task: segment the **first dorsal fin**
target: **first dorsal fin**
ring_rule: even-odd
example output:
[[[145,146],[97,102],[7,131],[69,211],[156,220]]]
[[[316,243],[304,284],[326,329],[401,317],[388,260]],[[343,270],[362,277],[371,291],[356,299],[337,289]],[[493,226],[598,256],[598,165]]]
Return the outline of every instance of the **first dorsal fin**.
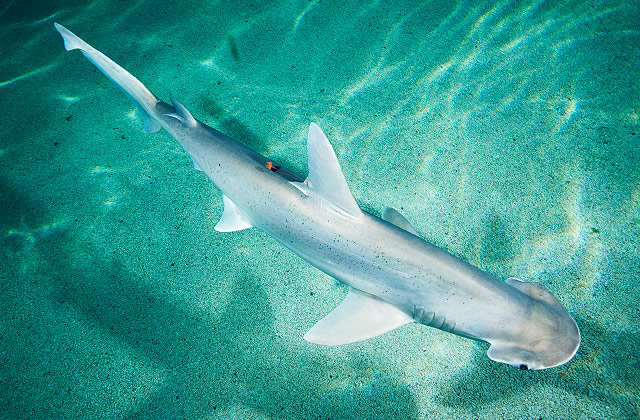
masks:
[[[349,188],[335,153],[330,143],[318,125],[311,123],[309,130],[307,146],[308,150],[308,164],[309,174],[306,181],[297,187],[307,194],[310,192],[321,194],[324,198],[333,203],[351,215],[356,216],[362,213]]]
[[[369,294],[356,289],[350,288],[349,293],[339,306],[317,323],[305,334],[304,339],[310,342],[322,345],[333,346],[354,343],[376,337],[413,321],[413,318],[392,304]]]

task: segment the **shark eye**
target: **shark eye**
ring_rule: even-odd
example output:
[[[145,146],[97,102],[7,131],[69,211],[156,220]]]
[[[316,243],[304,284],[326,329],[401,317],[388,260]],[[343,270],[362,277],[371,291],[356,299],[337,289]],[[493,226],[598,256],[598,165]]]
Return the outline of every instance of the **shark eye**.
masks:
[[[528,370],[528,366],[525,364],[521,364],[519,367],[520,370]]]

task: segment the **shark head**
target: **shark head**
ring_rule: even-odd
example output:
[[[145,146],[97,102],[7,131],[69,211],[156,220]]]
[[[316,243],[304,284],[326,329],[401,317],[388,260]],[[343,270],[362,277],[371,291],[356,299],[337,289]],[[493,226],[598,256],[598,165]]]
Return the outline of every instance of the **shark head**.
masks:
[[[579,328],[573,319],[562,306],[553,294],[540,284],[523,282],[517,279],[510,278],[507,283],[533,299],[526,321],[516,329],[516,333],[512,337],[501,339],[493,340],[487,354],[490,359],[524,370],[537,370],[559,366],[571,360],[578,350],[581,339]]]

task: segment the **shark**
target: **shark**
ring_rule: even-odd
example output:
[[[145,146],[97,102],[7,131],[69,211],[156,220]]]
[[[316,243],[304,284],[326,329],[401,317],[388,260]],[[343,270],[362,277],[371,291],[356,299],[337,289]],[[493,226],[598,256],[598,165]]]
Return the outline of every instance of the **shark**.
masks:
[[[379,218],[361,209],[350,190],[333,147],[318,125],[310,123],[307,141],[308,176],[304,179],[217,130],[196,119],[182,104],[172,97],[169,104],[160,100],[134,76],[60,24],[53,24],[63,39],[66,50],[78,50],[108,78],[114,82],[135,105],[143,117],[145,133],[152,133],[164,129],[180,144],[193,161],[196,169],[203,171],[222,192],[223,212],[214,229],[219,232],[232,232],[250,228],[259,228],[315,267],[348,286],[348,294],[338,306],[314,325],[303,337],[309,342],[329,346],[344,345],[374,338],[410,323],[418,323],[471,339],[490,343],[486,354],[491,360],[507,364],[522,370],[537,370],[559,366],[571,360],[579,348],[581,337],[577,324],[555,296],[544,285],[512,278],[503,281],[424,240],[404,216],[391,207],[384,207]]]

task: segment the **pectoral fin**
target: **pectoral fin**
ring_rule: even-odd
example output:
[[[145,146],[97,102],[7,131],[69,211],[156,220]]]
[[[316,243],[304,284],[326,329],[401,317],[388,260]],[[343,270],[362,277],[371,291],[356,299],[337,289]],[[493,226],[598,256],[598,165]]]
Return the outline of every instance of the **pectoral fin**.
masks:
[[[411,317],[392,304],[364,292],[351,288],[347,296],[340,305],[320,321],[305,334],[304,339],[313,343],[330,346],[334,346],[353,343],[366,340],[381,335],[413,321]]]

